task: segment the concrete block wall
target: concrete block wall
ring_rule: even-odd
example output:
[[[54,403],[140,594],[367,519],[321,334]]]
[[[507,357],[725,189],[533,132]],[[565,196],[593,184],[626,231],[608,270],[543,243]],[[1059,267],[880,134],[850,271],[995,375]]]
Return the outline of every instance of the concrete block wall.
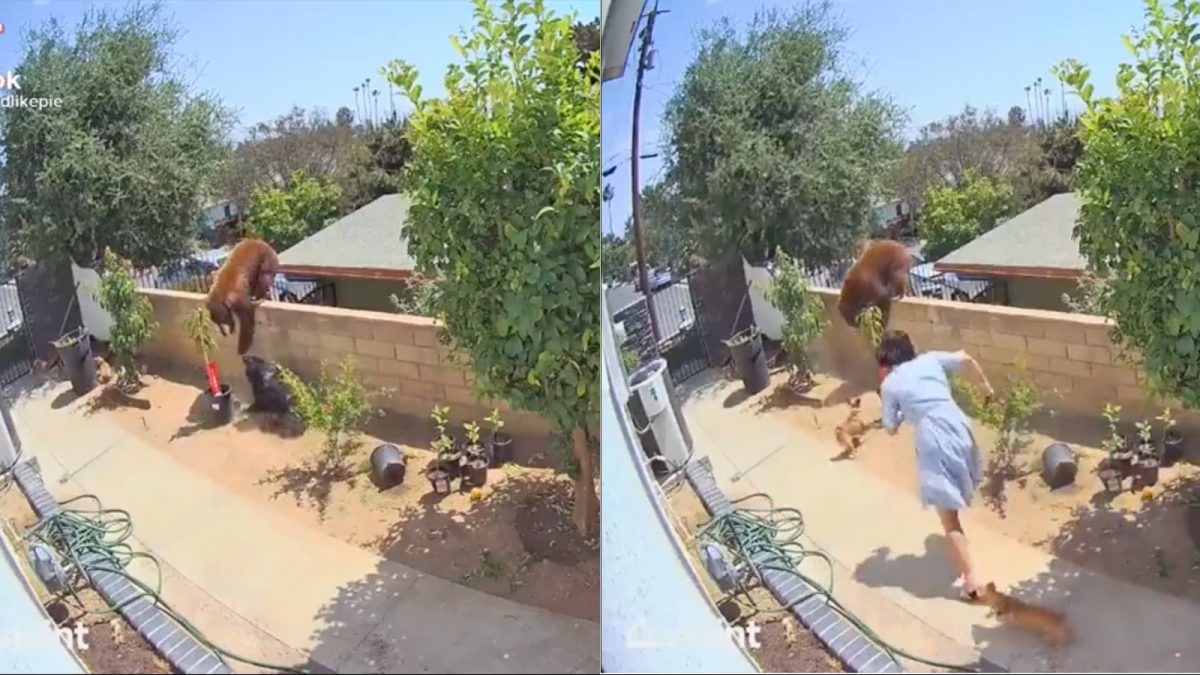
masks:
[[[462,356],[438,342],[438,322],[422,317],[288,303],[264,302],[257,311],[255,339],[250,353],[287,366],[306,380],[315,381],[323,361],[335,367],[348,355],[353,357],[364,383],[373,388],[389,390],[375,399],[384,411],[426,418],[434,405],[449,405],[453,423],[476,420],[483,424],[483,418],[498,407],[506,423],[506,431],[526,435],[546,435],[551,428],[540,416],[513,411],[505,401],[477,401],[471,388],[472,374],[462,366]],[[202,359],[188,338],[181,322],[205,299],[201,294],[144,288],[140,291],[151,301],[159,327],[153,339],[143,348],[143,356],[152,362],[177,368],[195,367],[202,381]],[[214,358],[224,381],[228,381],[239,396],[249,396],[242,363],[236,352],[236,337],[217,335],[218,351]]]
[[[1119,403],[1130,416],[1160,412],[1163,403],[1147,395],[1144,376],[1135,355],[1127,356],[1108,339],[1109,322],[1105,318],[1070,313],[907,297],[893,305],[891,327],[908,332],[919,350],[964,349],[978,359],[993,381],[1018,370],[1017,364],[1023,361],[1027,373],[1039,387],[1045,405],[1059,413],[1097,417],[1106,403]],[[813,353],[821,366],[855,381],[868,381],[875,376],[873,358],[865,340],[846,325],[836,311],[837,291],[814,289],[826,304],[830,326]],[[1173,408],[1179,409],[1177,402],[1169,401]]]

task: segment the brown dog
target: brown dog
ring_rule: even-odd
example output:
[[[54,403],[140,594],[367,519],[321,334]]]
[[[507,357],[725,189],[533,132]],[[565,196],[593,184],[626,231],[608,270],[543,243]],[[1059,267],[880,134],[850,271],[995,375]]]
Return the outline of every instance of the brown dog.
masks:
[[[257,305],[269,296],[273,280],[278,271],[279,266],[277,254],[268,243],[255,239],[244,239],[236,245],[225,262],[217,273],[207,298],[207,306],[211,319],[218,327],[223,336],[240,330],[238,337],[238,353],[243,356],[249,349],[253,342],[255,312]]]
[[[1036,634],[1052,646],[1059,647],[1069,642],[1071,635],[1063,614],[1059,612],[1027,603],[998,591],[995,583],[988,583],[985,589],[980,593],[976,602],[988,606],[993,615],[1018,628]]]
[[[843,448],[843,452],[838,455],[833,459],[840,460],[852,458],[861,445],[862,439],[867,430],[880,426],[879,420],[870,423],[864,422],[861,418],[861,398],[855,398],[850,403],[850,410],[846,420],[835,428],[835,435],[839,444]]]

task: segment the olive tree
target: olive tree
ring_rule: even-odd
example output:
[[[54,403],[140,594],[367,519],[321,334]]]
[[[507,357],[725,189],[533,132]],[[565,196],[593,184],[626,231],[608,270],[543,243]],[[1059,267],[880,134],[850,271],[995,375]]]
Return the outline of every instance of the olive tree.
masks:
[[[442,99],[423,99],[416,69],[400,61],[392,62],[383,72],[414,103],[409,137],[411,156],[403,179],[411,202],[404,233],[422,271],[440,279],[436,308],[455,347],[469,358],[478,395],[504,399],[518,409],[536,412],[569,435],[580,470],[576,482],[574,522],[587,535],[599,521],[591,448],[599,409],[600,349],[600,137],[598,53],[591,53],[586,73],[579,70],[571,17],[553,16],[541,0],[517,3],[509,0],[496,7],[476,0],[474,29],[450,40],[465,62],[449,66],[444,78],[446,93]]]
[[[1081,120],[1083,153],[1074,178],[1083,204],[1074,233],[1091,269],[1105,279],[1105,292],[1100,296],[1105,314],[1114,321],[1113,340],[1140,353],[1150,385],[1160,394],[1178,398],[1189,407],[1200,405],[1200,202],[1195,198],[1200,182],[1200,120],[1200,33],[1197,29],[1200,2],[1175,2],[1168,7],[1157,0],[1146,0],[1147,28],[1123,39],[1133,59],[1119,66],[1114,97],[1096,97],[1088,68],[1075,61],[1064,62],[1055,71],[1078,94],[1086,108]]]

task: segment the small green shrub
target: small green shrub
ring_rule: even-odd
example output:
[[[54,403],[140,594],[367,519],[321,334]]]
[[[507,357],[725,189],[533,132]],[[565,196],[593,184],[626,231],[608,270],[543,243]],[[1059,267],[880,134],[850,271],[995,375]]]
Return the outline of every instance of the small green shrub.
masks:
[[[211,320],[205,307],[202,305],[197,307],[184,318],[183,323],[186,334],[196,348],[203,356],[206,364],[209,360],[209,355],[216,351],[216,342]]]
[[[879,307],[872,305],[863,310],[857,317],[857,323],[859,331],[874,349],[879,347],[884,331],[884,327],[882,310]]]
[[[361,381],[353,357],[347,356],[340,365],[336,374],[331,377],[327,363],[322,362],[320,380],[317,386],[310,386],[289,369],[280,366],[280,378],[292,395],[292,411],[310,428],[316,429],[326,434],[322,449],[328,468],[341,468],[345,451],[354,446],[364,424],[371,415],[377,413],[371,402],[371,394]]]
[[[990,397],[964,378],[956,376],[952,378],[951,385],[956,398],[962,403],[971,417],[997,433],[996,443],[985,467],[985,497],[988,503],[1003,516],[1004,512],[1006,482],[1025,475],[1018,467],[1018,459],[1031,442],[1029,420],[1041,407],[1040,395],[1029,379],[1023,364],[1018,364],[1017,372],[1006,377],[1005,382]]]
[[[783,314],[782,342],[791,363],[791,382],[794,387],[803,388],[812,382],[812,365],[808,355],[809,346],[822,334],[826,324],[824,303],[810,291],[797,261],[779,249],[776,255],[776,268],[773,280],[764,290],[765,298]]]
[[[133,387],[140,383],[140,378],[134,359],[137,349],[150,339],[158,326],[153,317],[153,309],[148,299],[139,293],[125,263],[110,249],[106,249],[104,268],[100,281],[97,298],[102,308],[111,314],[113,322],[110,332],[111,348],[119,366],[118,384],[123,387]]]

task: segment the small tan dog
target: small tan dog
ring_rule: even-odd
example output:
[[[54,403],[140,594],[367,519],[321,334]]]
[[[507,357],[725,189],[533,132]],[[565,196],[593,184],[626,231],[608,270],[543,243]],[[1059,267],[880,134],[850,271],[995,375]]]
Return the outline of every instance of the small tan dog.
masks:
[[[1027,603],[998,591],[995,583],[988,583],[985,589],[980,593],[976,602],[987,606],[991,609],[991,614],[1016,627],[1038,635],[1052,646],[1059,647],[1070,641],[1071,635],[1063,614],[1057,611]]]
[[[861,398],[855,398],[850,403],[850,411],[846,420],[835,428],[835,434],[838,444],[843,448],[843,452],[836,456],[835,460],[849,459],[853,457],[862,443],[862,438],[867,430],[881,426],[879,420],[869,423],[861,421]]]
[[[97,372],[97,379],[102,384],[107,384],[111,382],[115,379],[115,375],[110,365],[101,356],[96,356],[94,359]]]

